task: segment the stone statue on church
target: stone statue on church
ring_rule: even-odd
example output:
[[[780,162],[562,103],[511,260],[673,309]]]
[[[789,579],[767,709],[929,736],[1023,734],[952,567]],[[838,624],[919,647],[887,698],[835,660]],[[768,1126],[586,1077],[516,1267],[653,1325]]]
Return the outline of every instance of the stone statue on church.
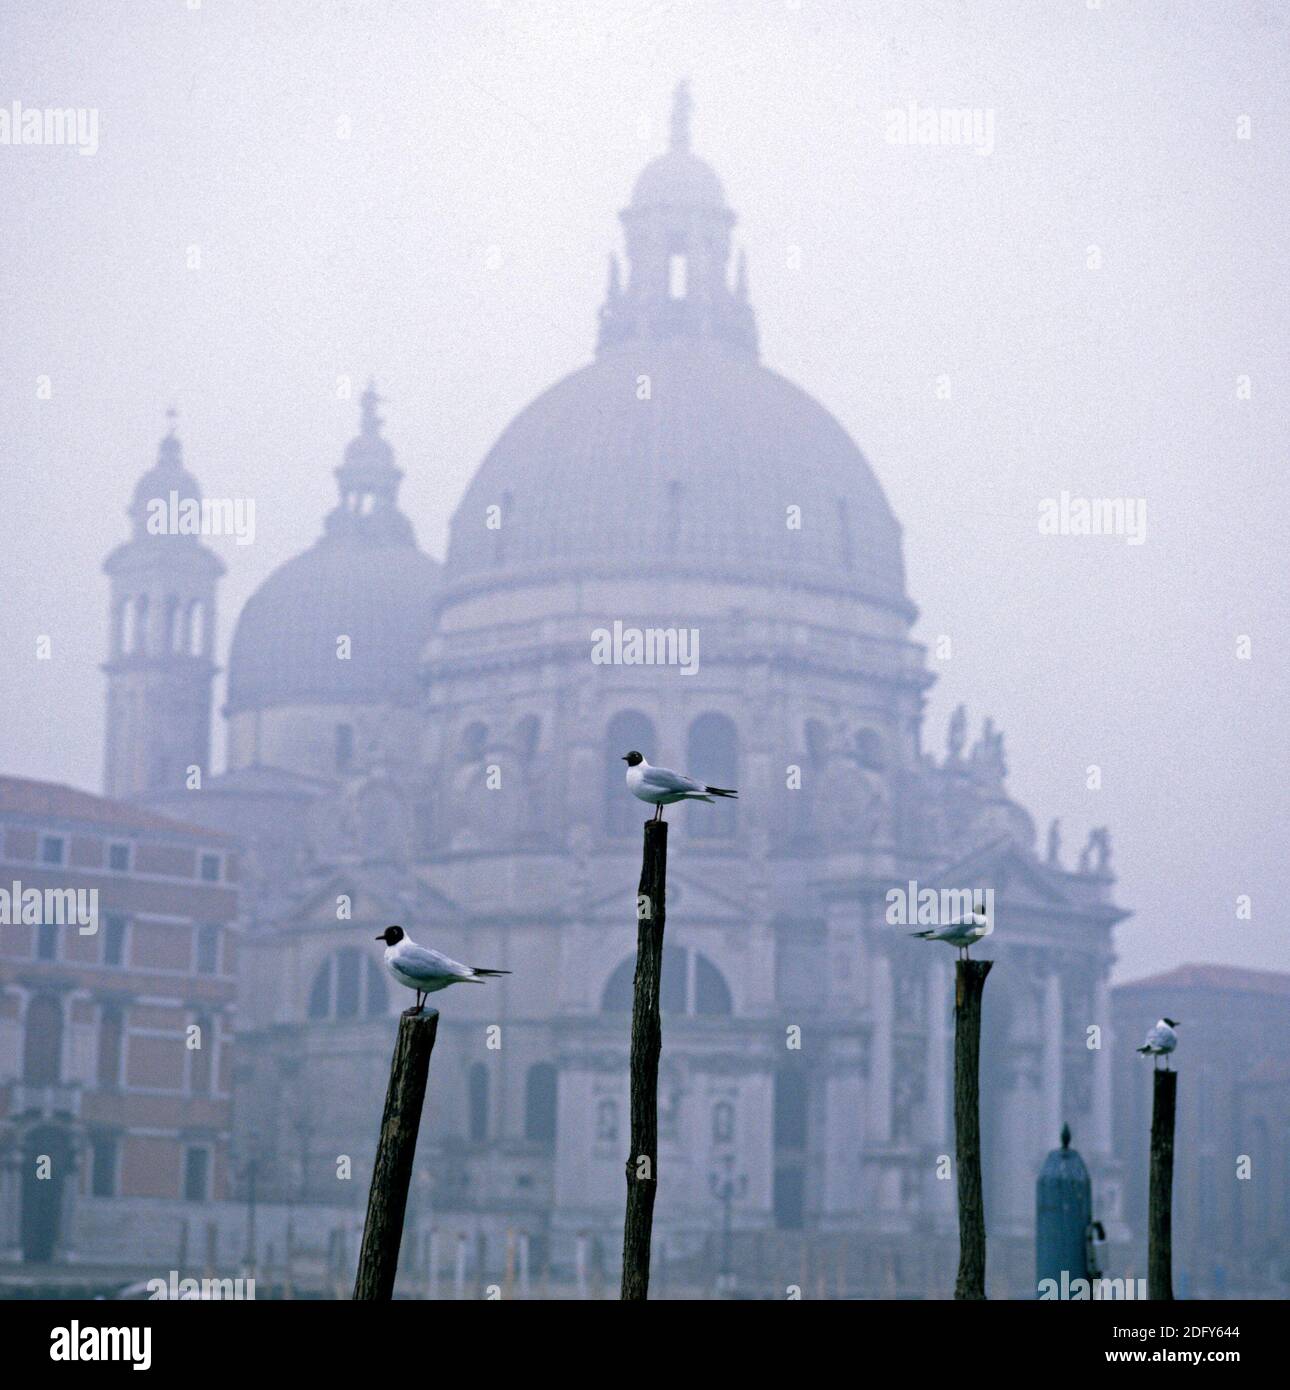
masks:
[[[1080,854],[1079,872],[1084,875],[1105,875],[1109,873],[1111,852],[1108,826],[1091,829],[1087,841]]]
[[[1053,818],[1048,829],[1047,844],[1047,864],[1051,867],[1060,868],[1060,822],[1059,818]]]
[[[949,722],[947,748],[947,760],[951,762],[961,761],[966,738],[967,715],[965,705],[959,704],[954,711]]]
[[[971,749],[970,762],[973,770],[988,780],[1000,783],[1006,777],[1007,769],[1004,752],[1002,732],[995,730],[992,718],[986,717],[980,737]]]

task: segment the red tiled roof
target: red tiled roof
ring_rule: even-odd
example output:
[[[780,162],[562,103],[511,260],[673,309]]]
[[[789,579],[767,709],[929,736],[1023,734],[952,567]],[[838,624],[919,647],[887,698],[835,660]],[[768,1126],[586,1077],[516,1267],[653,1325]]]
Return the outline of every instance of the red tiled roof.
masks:
[[[1280,995],[1290,995],[1290,974],[1212,964],[1186,964],[1168,972],[1131,981],[1117,987],[1123,989],[1167,988],[1174,989],[1204,989]]]
[[[175,833],[215,843],[226,843],[228,837],[214,830],[188,824],[161,816],[128,803],[108,799],[64,785],[0,775],[0,814],[20,815],[36,819],[57,819],[97,824],[121,831],[140,830]]]

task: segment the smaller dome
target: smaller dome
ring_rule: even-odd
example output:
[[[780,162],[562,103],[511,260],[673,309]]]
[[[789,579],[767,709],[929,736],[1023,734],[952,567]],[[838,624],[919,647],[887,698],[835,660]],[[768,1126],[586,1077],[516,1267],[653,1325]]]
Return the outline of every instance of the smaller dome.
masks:
[[[432,609],[438,586],[438,564],[411,544],[390,544],[348,536],[343,539],[326,537],[276,570],[247,601],[236,626],[229,658],[227,712],[275,706],[340,703],[412,704],[417,699],[419,658],[430,633]],[[337,659],[337,640],[342,634],[351,640],[350,658]]]
[[[171,493],[175,494],[179,504],[190,500],[200,503],[202,494],[198,480],[184,467],[181,442],[174,433],[174,410],[168,412],[172,422],[170,430],[160,441],[156,462],[143,473],[135,487],[127,514],[132,520],[135,537],[149,534],[148,523],[150,511],[158,502],[169,508]],[[192,540],[192,536],[184,536],[180,539]]]
[[[650,161],[639,176],[633,191],[631,205],[634,209],[650,207],[675,206],[701,207],[721,210],[726,208],[724,191],[719,179],[710,165],[687,149],[675,148]]]

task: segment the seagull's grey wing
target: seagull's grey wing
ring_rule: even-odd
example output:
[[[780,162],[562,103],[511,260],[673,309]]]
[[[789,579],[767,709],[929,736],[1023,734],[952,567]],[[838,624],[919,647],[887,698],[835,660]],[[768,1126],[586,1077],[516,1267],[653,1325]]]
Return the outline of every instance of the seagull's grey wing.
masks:
[[[653,790],[668,792],[704,792],[704,786],[689,777],[664,768],[648,767],[642,780],[643,785]]]
[[[467,976],[471,973],[468,967],[437,951],[419,946],[409,946],[399,954],[395,963],[402,972],[415,979],[430,981]]]

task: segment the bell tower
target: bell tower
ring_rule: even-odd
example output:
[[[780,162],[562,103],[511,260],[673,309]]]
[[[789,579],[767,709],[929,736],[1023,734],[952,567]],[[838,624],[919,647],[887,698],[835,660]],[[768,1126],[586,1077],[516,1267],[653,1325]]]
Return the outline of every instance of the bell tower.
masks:
[[[209,774],[216,585],[225,565],[200,539],[201,492],[195,478],[185,469],[171,409],[169,430],[161,441],[156,462],[138,481],[127,515],[131,518],[132,538],[111,552],[103,567],[110,580],[109,651],[103,669],[108,679],[104,787],[109,798],[128,799],[185,788],[190,766]]]

